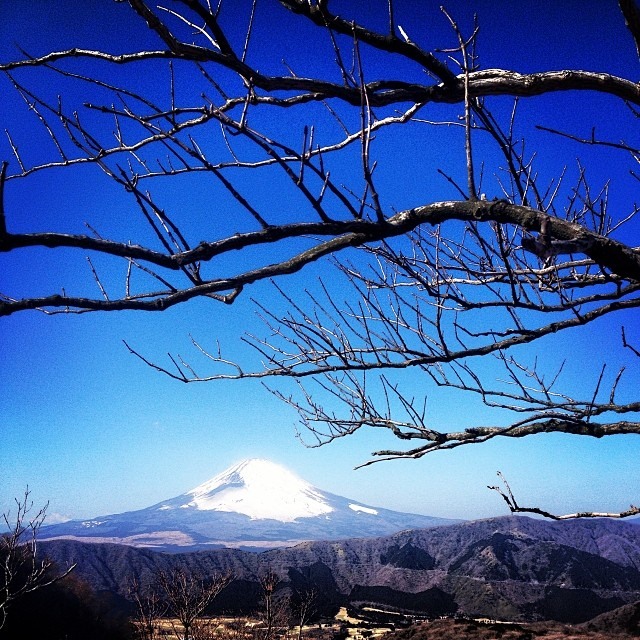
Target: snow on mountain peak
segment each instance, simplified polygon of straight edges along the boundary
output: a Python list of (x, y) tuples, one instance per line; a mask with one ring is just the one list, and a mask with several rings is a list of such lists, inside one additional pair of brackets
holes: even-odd
[(299, 518), (312, 517), (330, 513), (334, 510), (323, 493), (285, 468), (270, 461), (262, 459), (250, 459), (233, 466), (187, 493), (191, 500), (182, 506), (205, 511), (211, 510), (244, 514), (253, 519), (272, 519), (284, 522), (292, 522)]

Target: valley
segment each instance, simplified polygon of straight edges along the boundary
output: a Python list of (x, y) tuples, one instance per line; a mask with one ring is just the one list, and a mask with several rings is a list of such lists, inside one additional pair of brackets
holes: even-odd
[[(611, 625), (611, 618), (578, 625), (570, 625), (551, 622), (517, 623), (481, 618), (468, 618), (464, 616), (444, 616), (433, 619), (415, 620), (406, 619), (401, 623), (376, 624), (347, 613), (343, 606), (332, 620), (325, 619), (298, 629), (291, 625), (278, 628), (273, 634), (274, 640), (374, 640), (382, 638), (389, 640), (532, 640), (539, 638), (550, 640), (628, 640), (638, 636), (638, 616), (640, 612), (640, 604), (635, 607), (635, 620), (625, 616), (623, 612), (617, 613), (616, 624)], [(194, 640), (266, 640), (264, 622), (259, 618), (214, 617), (202, 619), (193, 634)], [(181, 640), (183, 629), (178, 620), (162, 619), (157, 622), (157, 633), (166, 640)]]

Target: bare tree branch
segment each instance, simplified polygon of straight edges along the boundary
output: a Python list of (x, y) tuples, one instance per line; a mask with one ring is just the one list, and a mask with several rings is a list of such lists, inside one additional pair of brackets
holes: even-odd
[(582, 518), (615, 518), (620, 519), (635, 515), (640, 514), (640, 508), (633, 505), (627, 510), (619, 513), (597, 512), (587, 511), (561, 515), (554, 514), (543, 509), (535, 507), (521, 507), (517, 502), (508, 483), (500, 471), (498, 475), (504, 485), (504, 489), (498, 486), (489, 486), (488, 488), (497, 492), (504, 500), (512, 513), (531, 513), (555, 520), (562, 520)]
[[(166, 366), (137, 345), (124, 345), (150, 367), (184, 383), (257, 377), (297, 412), (313, 447), (365, 429), (381, 429), (405, 446), (375, 451), (374, 460), (413, 457), (491, 440), (548, 433), (599, 437), (640, 433), (633, 362), (639, 351), (626, 338), (624, 327), (640, 305), (640, 250), (634, 243), (639, 209), (620, 182), (633, 181), (640, 156), (632, 131), (639, 117), (640, 88), (635, 78), (579, 68), (522, 73), (510, 68), (481, 68), (482, 43), (477, 23), (468, 32), (445, 11), (454, 47), (425, 49), (398, 24), (392, 1), (385, 7), (384, 34), (330, 10), (328, 1), (281, 0), (259, 8), (249, 0), (240, 33), (227, 23), (225, 9), (197, 0), (181, 0), (164, 9), (142, 0), (128, 0), (129, 17), (154, 44), (124, 54), (76, 48), (0, 63), (0, 70), (46, 142), (26, 153), (28, 134), (8, 129), (4, 153), (13, 159), (11, 173), (3, 161), (0, 177), (0, 251), (8, 262), (42, 246), (85, 264), (86, 280), (73, 275), (73, 286), (48, 281), (30, 293), (0, 292), (0, 317), (31, 310), (57, 314), (123, 310), (162, 311), (200, 297), (228, 305), (252, 291), (266, 334), (242, 337), (258, 358), (251, 364), (192, 338), (196, 360), (169, 353)], [(123, 225), (111, 235), (58, 225), (29, 232), (29, 218), (13, 208), (10, 190), (41, 172), (81, 169), (94, 171), (123, 193)], [(626, 116), (607, 124), (621, 133), (596, 136), (596, 122), (586, 124), (588, 135), (566, 133), (574, 124), (550, 121), (555, 110), (545, 110), (545, 125), (534, 122), (539, 97), (572, 92), (605, 97)], [(305, 21), (317, 27), (319, 54), (336, 63), (331, 70), (321, 63), (305, 78), (300, 60), (282, 62), (277, 42), (257, 43), (265, 17), (274, 18), (271, 30)], [(570, 364), (545, 350), (555, 335), (592, 335), (617, 323), (610, 353), (598, 352), (579, 392), (567, 377)], [(429, 391), (451, 390), (481, 404), (495, 419), (469, 426), (452, 416), (446, 425), (435, 425), (424, 394), (415, 398), (401, 375), (409, 369)], [(411, 202), (402, 191), (411, 182), (402, 143), (414, 135), (423, 155), (438, 155), (437, 135), (444, 130), (460, 133), (454, 168), (441, 166), (417, 179), (422, 191)], [(188, 207), (168, 207), (163, 183), (200, 178), (212, 201), (198, 228)], [(594, 181), (586, 162), (574, 159), (576, 146), (591, 154), (617, 154), (632, 167)], [(102, 71), (124, 66), (165, 71), (156, 88), (166, 86), (164, 97), (122, 74), (120, 82)], [(619, 9), (638, 47), (640, 28), (636, 3), (620, 0)], [(62, 84), (77, 83), (83, 94), (52, 97), (44, 85), (50, 75)], [(539, 131), (550, 133), (562, 166), (555, 167), (533, 143), (544, 137)], [(321, 261), (327, 263), (320, 282), (286, 279)], [(252, 188), (252, 175), (274, 188), (259, 201)], [(279, 303), (261, 296), (268, 281), (274, 281)], [(507, 486), (501, 494), (510, 506), (520, 510)], [(523, 121), (520, 106), (526, 98), (529, 113)], [(104, 274), (122, 273), (117, 282)]]
[(490, 202), (441, 202), (398, 213), (382, 223), (363, 221), (333, 222), (287, 225), (230, 237), (220, 241), (203, 243), (194, 249), (168, 255), (127, 243), (116, 243), (91, 237), (52, 233), (30, 234), (6, 234), (0, 241), (0, 252), (31, 246), (83, 248), (117, 256), (147, 261), (176, 271), (186, 265), (209, 260), (225, 253), (253, 245), (275, 242), (284, 238), (298, 237), (309, 233), (336, 236), (285, 261), (220, 280), (213, 280), (175, 292), (154, 292), (130, 299), (100, 300), (55, 295), (45, 298), (0, 302), (0, 316), (28, 309), (60, 307), (88, 310), (113, 310), (130, 309), (160, 311), (195, 297), (233, 289), (265, 279), (296, 272), (309, 263), (351, 247), (403, 235), (424, 224), (435, 225), (454, 220), (462, 221), (511, 223), (527, 231), (545, 230), (544, 240), (527, 242), (525, 248), (542, 258), (568, 253), (583, 253), (612, 272), (614, 276), (640, 282), (640, 252), (608, 237), (600, 236), (578, 225), (559, 219), (552, 219), (536, 210), (500, 201)]

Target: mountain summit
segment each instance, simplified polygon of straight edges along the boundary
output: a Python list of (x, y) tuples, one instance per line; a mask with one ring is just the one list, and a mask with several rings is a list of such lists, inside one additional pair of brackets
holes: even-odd
[[(194, 508), (205, 511), (210, 510), (243, 514), (253, 519), (271, 519), (283, 522), (293, 522), (299, 518), (315, 517), (330, 513), (333, 510), (322, 493), (287, 469), (270, 461), (262, 459), (250, 459), (237, 464), (185, 494), (190, 500), (179, 505), (180, 508)], [(159, 508), (174, 508), (171, 504), (167, 503)], [(180, 501), (180, 497), (171, 502)]]
[(290, 545), (309, 540), (324, 540), (387, 535), (402, 530), (452, 524), (452, 520), (398, 512), (368, 505), (320, 490), (281, 466), (264, 459), (249, 459), (235, 465), (186, 493), (141, 510), (42, 527), (40, 539), (47, 540), (63, 538), (94, 542), (110, 542), (169, 551), (234, 547), (256, 550)]

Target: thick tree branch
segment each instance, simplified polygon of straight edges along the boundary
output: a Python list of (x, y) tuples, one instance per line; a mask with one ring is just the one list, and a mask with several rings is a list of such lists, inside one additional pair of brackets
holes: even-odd
[(461, 432), (437, 432), (424, 434), (418, 433), (402, 436), (405, 438), (430, 440), (430, 443), (407, 451), (389, 450), (380, 450), (373, 454), (377, 458), (358, 466), (367, 466), (378, 461), (402, 458), (420, 458), (429, 453), (436, 451), (453, 449), (465, 445), (482, 443), (497, 437), (519, 438), (544, 433), (561, 433), (598, 438), (615, 435), (640, 434), (640, 422), (621, 421), (610, 423), (578, 422), (571, 420), (553, 418), (532, 423), (509, 427), (473, 427)]
[[(173, 59), (177, 58), (200, 62), (214, 62), (230, 69), (251, 82), (253, 86), (268, 92), (294, 91), (305, 92), (304, 101), (320, 101), (336, 98), (354, 106), (360, 106), (362, 90), (358, 87), (349, 87), (317, 79), (263, 75), (235, 58), (229, 58), (217, 52), (191, 45), (184, 45), (179, 48), (179, 53), (172, 51), (153, 51), (130, 54), (116, 55), (98, 51), (75, 49), (51, 53), (41, 57), (9, 63), (0, 64), (0, 71), (9, 71), (22, 67), (43, 66), (61, 59), (80, 57), (103, 60), (116, 64), (134, 63), (156, 58)], [(636, 83), (610, 74), (577, 70), (550, 71), (526, 74), (500, 69), (487, 69), (469, 73), (468, 82), (469, 97), (476, 98), (503, 96), (534, 97), (549, 93), (569, 91), (593, 91), (611, 95), (640, 106), (640, 88)], [(464, 74), (460, 74), (456, 85), (442, 84), (426, 86), (394, 80), (374, 81), (367, 83), (366, 88), (371, 106), (378, 107), (406, 102), (418, 104), (440, 103), (449, 104), (462, 103), (465, 97)]]
[(371, 31), (353, 22), (332, 14), (328, 10), (328, 3), (324, 2), (312, 3), (305, 0), (280, 0), (281, 4), (296, 13), (303, 15), (324, 29), (328, 29), (350, 37), (355, 37), (358, 41), (374, 47), (388, 53), (395, 53), (414, 61), (432, 73), (446, 85), (452, 86), (457, 84), (457, 78), (447, 67), (432, 54), (421, 49), (414, 43), (407, 40), (401, 40), (392, 33), (386, 36)]
[(234, 236), (215, 242), (202, 243), (194, 249), (168, 255), (136, 245), (114, 242), (93, 237), (51, 233), (37, 234), (6, 234), (0, 241), (0, 251), (6, 252), (25, 247), (42, 246), (50, 248), (73, 247), (120, 257), (146, 261), (158, 266), (178, 270), (186, 265), (210, 260), (225, 253), (260, 244), (267, 244), (311, 234), (337, 236), (287, 260), (225, 279), (210, 281), (188, 289), (167, 294), (162, 292), (150, 293), (143, 296), (152, 299), (90, 300), (69, 296), (56, 296), (20, 301), (0, 302), (0, 316), (27, 309), (50, 307), (76, 308), (90, 310), (115, 310), (130, 309), (160, 311), (195, 297), (237, 288), (267, 278), (293, 273), (324, 256), (331, 255), (348, 248), (404, 235), (423, 225), (440, 225), (453, 220), (475, 222), (496, 222), (514, 225), (527, 232), (540, 231), (544, 222), (550, 238), (569, 243), (572, 250), (578, 249), (597, 263), (622, 278), (640, 282), (640, 252), (612, 239), (595, 234), (581, 226), (559, 219), (551, 219), (545, 214), (530, 208), (499, 201), (493, 202), (451, 201), (432, 204), (401, 212), (381, 223), (362, 220), (287, 225)]

